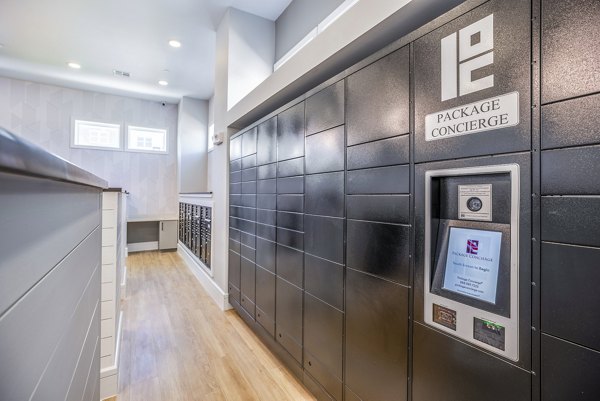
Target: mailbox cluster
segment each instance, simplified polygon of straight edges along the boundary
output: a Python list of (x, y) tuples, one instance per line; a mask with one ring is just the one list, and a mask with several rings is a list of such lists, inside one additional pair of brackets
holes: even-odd
[(186, 246), (204, 265), (210, 268), (211, 263), (211, 223), (212, 209), (213, 208), (181, 202), (179, 204), (179, 232), (178, 237), (180, 242)]
[(600, 81), (591, 78), (600, 75), (600, 4), (593, 0), (570, 2), (529, 0), (481, 1), (425, 26), (417, 35), (402, 39), (244, 129), (230, 139), (229, 302), (262, 339), (320, 400), (353, 401), (416, 400), (599, 400), (600, 344), (600, 293), (594, 287), (600, 280), (596, 262), (600, 256), (600, 184), (592, 178), (600, 174)]

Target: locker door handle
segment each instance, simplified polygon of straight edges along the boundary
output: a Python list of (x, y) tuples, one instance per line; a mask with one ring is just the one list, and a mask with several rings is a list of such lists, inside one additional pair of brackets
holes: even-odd
[(164, 222), (161, 222), (161, 231), (164, 231)]

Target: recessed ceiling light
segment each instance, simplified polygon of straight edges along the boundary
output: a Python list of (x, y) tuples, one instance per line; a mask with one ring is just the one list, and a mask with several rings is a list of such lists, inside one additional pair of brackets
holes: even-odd
[(68, 62), (67, 64), (70, 68), (75, 69), (80, 69), (81, 67), (81, 65), (77, 63), (73, 62)]
[(176, 48), (180, 48), (181, 46), (181, 42), (180, 42), (176, 40), (171, 40), (168, 42), (170, 46)]
[(164, 80), (160, 80), (159, 82), (158, 80), (158, 84), (162, 86), (167, 86), (168, 84), (168, 82)]

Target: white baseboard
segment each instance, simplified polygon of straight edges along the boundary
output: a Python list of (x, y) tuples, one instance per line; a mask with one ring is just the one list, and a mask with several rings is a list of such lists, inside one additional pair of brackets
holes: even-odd
[(114, 396), (118, 394), (118, 372), (120, 348), (120, 344), (122, 332), (123, 316), (123, 311), (120, 310), (117, 329), (114, 364), (105, 368), (100, 370), (100, 399), (102, 400)]
[(221, 310), (227, 310), (232, 308), (228, 301), (228, 294), (224, 292), (220, 288), (205, 270), (206, 266), (201, 266), (201, 262), (191, 255), (189, 251), (185, 247), (178, 243), (178, 253), (186, 263), (188, 267)]
[(118, 395), (118, 374), (106, 376), (100, 378), (100, 400), (102, 400)]
[(128, 249), (128, 253), (131, 252), (138, 252), (145, 251), (158, 250), (158, 241), (150, 241), (152, 242), (130, 243), (129, 242), (127, 249)]

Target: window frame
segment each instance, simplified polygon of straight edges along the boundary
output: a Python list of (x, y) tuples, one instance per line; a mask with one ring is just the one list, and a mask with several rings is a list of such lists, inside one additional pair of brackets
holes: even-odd
[[(137, 125), (129, 125), (129, 123), (126, 127), (126, 131), (124, 137), (124, 151), (129, 152), (136, 153), (159, 154), (164, 155), (169, 154), (169, 129), (166, 127), (162, 128), (156, 127), (145, 127)], [(151, 131), (165, 131), (165, 150), (150, 150), (134, 149), (130, 149), (129, 144), (129, 133), (131, 128), (135, 129)]]
[[(89, 119), (82, 119), (73, 117), (71, 123), (70, 147), (74, 149), (103, 150), (101, 151), (123, 151), (123, 125), (119, 122), (96, 121), (92, 121)], [(109, 147), (75, 144), (77, 125), (78, 122), (100, 125), (118, 127), (119, 143), (119, 147)]]

